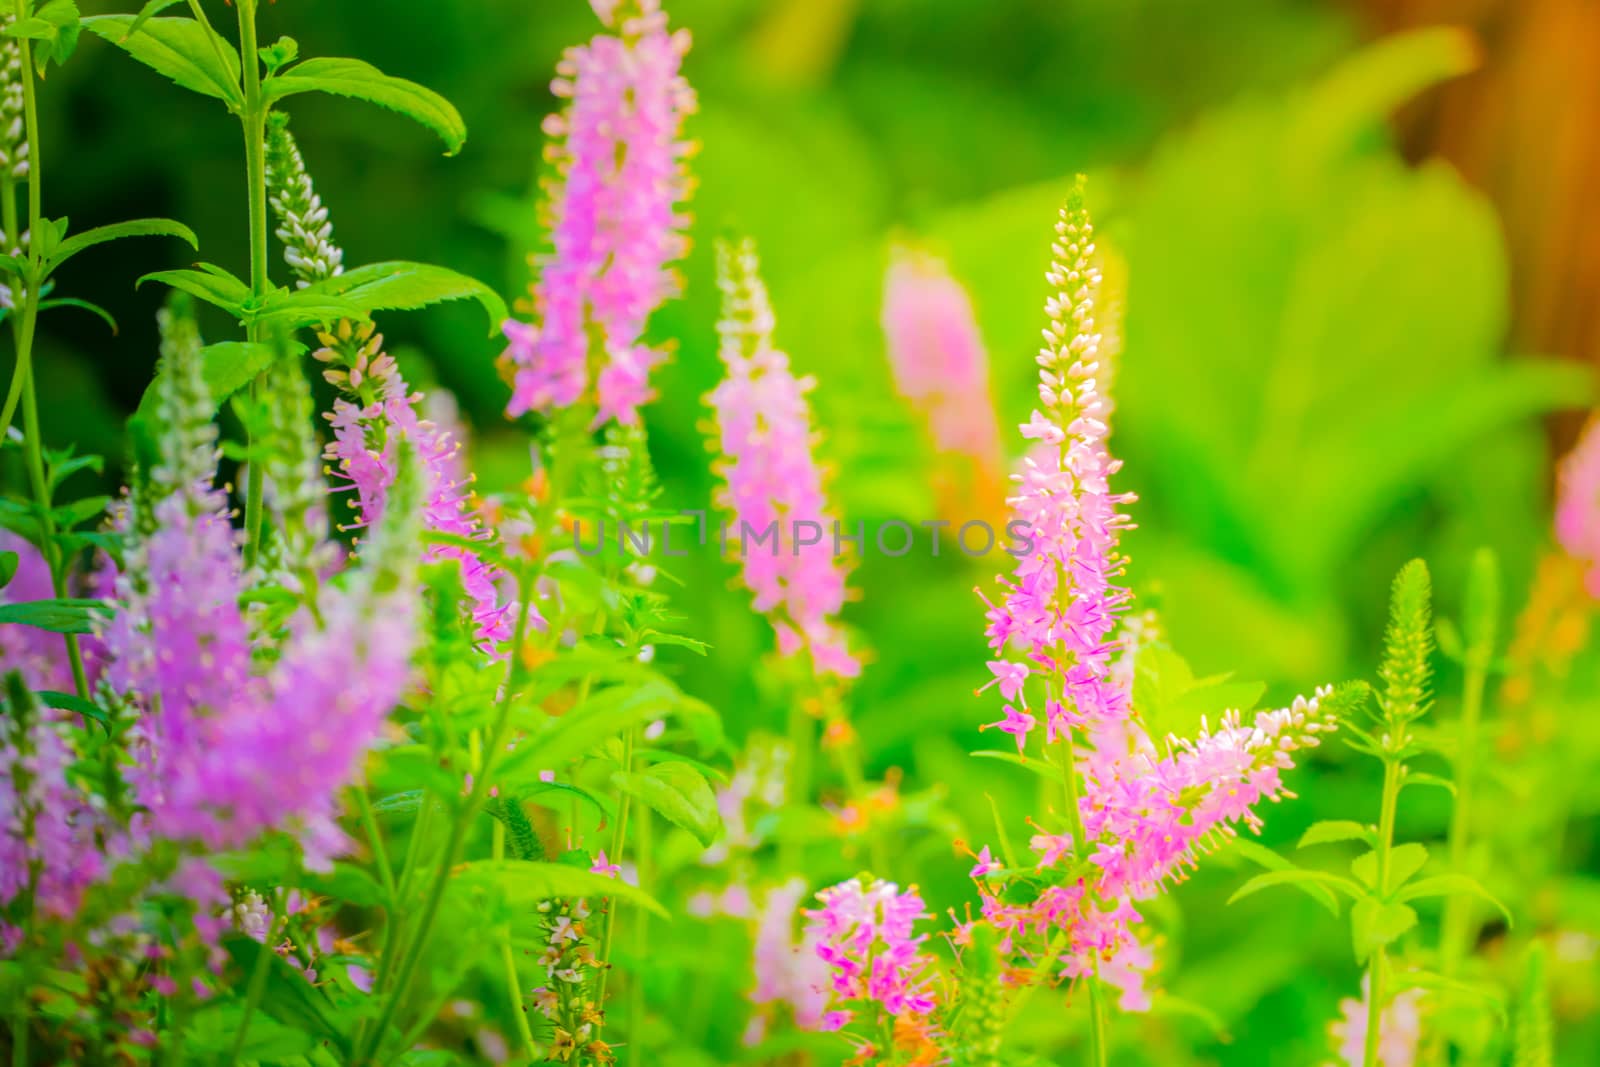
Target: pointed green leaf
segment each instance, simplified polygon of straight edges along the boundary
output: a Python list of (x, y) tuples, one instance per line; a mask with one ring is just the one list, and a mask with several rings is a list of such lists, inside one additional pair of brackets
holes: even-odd
[(20, 560), (19, 554), (14, 551), (6, 550), (0, 552), (0, 590), (10, 584), (16, 573)]
[(125, 37), (137, 32), (153, 17), (165, 9), (184, 2), (184, 0), (147, 0), (125, 32)]
[(629, 901), (665, 918), (668, 914), (658, 901), (646, 892), (621, 880), (563, 863), (504, 860), (468, 862), (456, 877), (466, 882), (481, 881), (498, 887), (511, 909), (531, 914), (540, 902), (552, 899), (613, 897)]
[(127, 221), (94, 228), (71, 236), (62, 241), (46, 264), (45, 274), (51, 274), (62, 264), (79, 252), (98, 244), (132, 236), (171, 236), (184, 240), (193, 248), (198, 248), (197, 238), (190, 228), (174, 220), (152, 218)]
[(1387, 887), (1390, 892), (1406, 884), (1426, 863), (1428, 856), (1426, 847), (1417, 843), (1407, 843), (1393, 846), (1390, 853), (1390, 867)]
[(4, 604), (0, 604), (0, 623), (15, 623), (57, 633), (83, 634), (92, 632), (94, 613), (109, 614), (113, 608), (104, 600), (80, 598), (61, 598)]
[(344, 319), (366, 321), (369, 317), (364, 309), (357, 303), (339, 296), (326, 294), (313, 288), (295, 290), (279, 289), (269, 294), (256, 312), (248, 312), (243, 316), (247, 322), (290, 330), (307, 326), (330, 325)]
[(1429, 786), (1443, 789), (1452, 794), (1456, 792), (1456, 785), (1449, 780), (1434, 774), (1408, 772), (1401, 782), (1401, 789), (1410, 786)]
[(246, 302), (250, 299), (250, 288), (235, 277), (218, 275), (213, 269), (184, 269), (155, 272), (144, 276), (135, 284), (142, 286), (146, 281), (156, 281), (173, 287), (214, 305), (237, 317), (243, 317)]
[(38, 690), (35, 694), (45, 706), (61, 710), (67, 710), (102, 723), (110, 721), (107, 712), (91, 701), (83, 699), (75, 694), (48, 690)]
[(457, 110), (444, 97), (416, 83), (387, 75), (364, 61), (346, 58), (313, 58), (269, 78), (263, 86), (263, 95), (269, 104), (294, 94), (315, 91), (360, 99), (403, 114), (430, 128), (444, 140), (449, 154), (455, 154), (465, 142), (467, 130)]
[(237, 51), (230, 42), (190, 18), (148, 18), (136, 33), (129, 34), (136, 17), (129, 15), (106, 15), (83, 19), (83, 26), (184, 88), (222, 100), (233, 110), (242, 109), (244, 101), (240, 85), (241, 69)]
[[(1253, 877), (1237, 890), (1229, 899), (1230, 904), (1267, 888), (1283, 885), (1313, 884), (1334, 889), (1354, 899), (1361, 896), (1359, 887), (1347, 879), (1325, 872), (1293, 868), (1270, 871)], [(1331, 909), (1337, 915), (1337, 908)]]
[(1302, 849), (1313, 845), (1353, 840), (1360, 840), (1372, 845), (1375, 835), (1371, 828), (1355, 822), (1346, 820), (1322, 820), (1311, 825), (1302, 836), (1297, 846)]
[(686, 763), (670, 762), (653, 765), (643, 772), (620, 771), (612, 775), (612, 782), (621, 790), (647, 805), (669, 821), (692, 834), (704, 846), (710, 846), (721, 834), (723, 826), (715, 794), (703, 775)]
[(1024, 768), (1037, 775), (1052, 780), (1059, 777), (1060, 769), (1044, 762), (1015, 752), (994, 750), (975, 750), (968, 754), (973, 757), (997, 760)]
[(1399, 902), (1383, 902), (1371, 897), (1364, 897), (1353, 906), (1351, 916), (1353, 946), (1358, 962), (1363, 962), (1379, 949), (1391, 944), (1417, 924), (1417, 914), (1411, 907)]
[(1504, 917), (1509, 925), (1513, 924), (1513, 917), (1508, 908), (1474, 879), (1464, 874), (1451, 873), (1422, 879), (1405, 886), (1395, 894), (1395, 900), (1406, 901), (1462, 894), (1476, 896), (1495, 907)]
[(38, 309), (42, 311), (60, 308), (74, 308), (87, 311), (99, 317), (108, 325), (113, 334), (118, 333), (118, 326), (113, 316), (103, 308), (91, 302), (76, 298), (64, 297), (43, 300), (39, 302)]
[(350, 301), (366, 311), (415, 309), (446, 301), (469, 299), (477, 300), (489, 316), (491, 336), (497, 331), (509, 315), (505, 303), (490, 287), (481, 282), (446, 268), (427, 264), (396, 261), (359, 267), (311, 286), (305, 291), (323, 293)]
[(1545, 970), (1545, 946), (1535, 941), (1527, 951), (1517, 1008), (1513, 1047), (1513, 1067), (1552, 1067), (1554, 1060), (1551, 1013), (1548, 982)]

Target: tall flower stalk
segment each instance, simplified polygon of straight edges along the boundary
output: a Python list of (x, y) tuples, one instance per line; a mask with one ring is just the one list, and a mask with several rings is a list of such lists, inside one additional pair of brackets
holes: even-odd
[(591, 0), (606, 31), (565, 52), (551, 91), (568, 106), (545, 121), (551, 175), (546, 182), (542, 216), (549, 229), (550, 251), (530, 258), (535, 271), (528, 307), (534, 322), (506, 321), (503, 369), (512, 387), (508, 416), (534, 411), (545, 415), (581, 402), (596, 407), (596, 424), (615, 418), (624, 423), (636, 422), (639, 408), (653, 397), (649, 375), (667, 354), (643, 339), (649, 315), (679, 287), (669, 265), (685, 253), (687, 218), (680, 209), (692, 189), (685, 162), (692, 148), (682, 135), (683, 122), (695, 109), (697, 98), (680, 71), (690, 43), (686, 30), (670, 31), (659, 0)]
[[(381, 520), (395, 475), (400, 442), (409, 440), (428, 470), (430, 491), (423, 508), (424, 529), (452, 540), (429, 545), (423, 562), (451, 559), (459, 563), (462, 584), (471, 601), (472, 618), (480, 641), (490, 650), (510, 637), (513, 609), (500, 592), (508, 578), (473, 545), (490, 539), (470, 497), (471, 477), (460, 457), (462, 443), (447, 429), (425, 417), (423, 394), (411, 390), (394, 358), (383, 351), (383, 338), (372, 324), (345, 320), (320, 328), (314, 359), (326, 366), (324, 376), (341, 394), (325, 417), (334, 433), (324, 455), (343, 482), (342, 489), (352, 494), (353, 527), (365, 528)], [(334, 240), (329, 211), (317, 193), (285, 115), (275, 112), (268, 120), (267, 173), (270, 198), (285, 259), (302, 289), (340, 277), (344, 271), (344, 253)]]

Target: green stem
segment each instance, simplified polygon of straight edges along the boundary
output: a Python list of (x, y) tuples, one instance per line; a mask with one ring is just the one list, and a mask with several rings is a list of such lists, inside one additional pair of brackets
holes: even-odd
[(377, 821), (365, 787), (359, 786), (352, 790), (355, 795), (366, 835), (378, 869), (381, 883), (385, 889), (392, 918), (392, 911), (398, 905), (397, 885)]
[[(1069, 725), (1058, 747), (1058, 759), (1068, 813), (1068, 824), (1073, 840), (1075, 857), (1080, 858), (1086, 854), (1087, 838), (1081, 811), (1073, 729)], [(1087, 977), (1090, 1019), (1089, 1043), (1091, 1063), (1097, 1067), (1105, 1067), (1108, 1052), (1106, 1012), (1099, 980), (1097, 958), (1093, 973)]]
[[(639, 1067), (643, 1050), (642, 1034), (644, 1030), (645, 1002), (642, 971), (633, 975), (629, 985), (628, 1067)], [(644, 805), (639, 812), (636, 855), (639, 884), (645, 886), (650, 884), (650, 874), (653, 821), (650, 808)], [(649, 959), (649, 914), (640, 908), (636, 914), (634, 938), (634, 957), (638, 962)]]
[[(603, 1013), (605, 1006), (606, 988), (610, 970), (610, 959), (614, 938), (618, 903), (614, 898), (608, 906), (603, 938), (596, 999), (596, 1003)], [(609, 857), (611, 864), (619, 863), (625, 846), (632, 797), (627, 791), (618, 789), (618, 818), (613, 833)], [(636, 727), (625, 732), (622, 765), (624, 773), (631, 773), (632, 769)]]
[(514, 955), (509, 935), (501, 941), (501, 955), (508, 992), (511, 997), (511, 1010), (516, 1022), (520, 1038), (531, 1062), (538, 1058), (538, 1048), (531, 1030), (516, 968)]
[[(27, 276), (22, 285), (20, 314), (14, 318), (16, 366), (0, 425), (0, 440), (8, 430), (19, 399), (23, 410), (26, 462), (41, 526), (41, 551), (51, 572), (54, 595), (58, 598), (66, 597), (66, 561), (58, 542), (50, 488), (44, 467), (35, 380), (31, 369), (44, 265), (38, 248), (42, 229), (41, 157), (36, 86), (34, 82), (30, 40), (18, 38), (20, 72), (24, 101), (24, 133), (28, 149), (28, 246), (24, 251), (27, 263)], [(64, 634), (64, 639), (78, 697), (89, 698), (89, 688), (77, 634)], [(7, 181), (3, 209), (8, 238), (21, 240), (12, 183)], [(15, 0), (15, 16), (19, 22), (28, 17), (28, 0)], [(85, 728), (90, 720), (83, 715)]]
[[(1387, 898), (1393, 836), (1403, 764), (1399, 757), (1386, 758), (1378, 837), (1376, 845), (1377, 869), (1375, 892), (1380, 900)], [(1387, 954), (1381, 946), (1373, 952), (1368, 971), (1368, 1010), (1363, 1067), (1381, 1067), (1378, 1058)], [(1403, 727), (1393, 723), (1390, 728), (1396, 731), (1394, 746), (1398, 751), (1404, 746)]]
[(11, 1031), (12, 1054), (11, 1061), (12, 1067), (27, 1067), (29, 1060), (29, 1046), (31, 1023), (26, 987), (17, 993)]
[(520, 671), (521, 657), (518, 653), (526, 636), (532, 592), (525, 572), (519, 576), (518, 589), (519, 608), (505, 682), (482, 773), (474, 777), (473, 786), (455, 815), (415, 932), (410, 940), (395, 976), (393, 989), (386, 998), (382, 1009), (353, 1061), (358, 1066), (373, 1063), (400, 1002), (404, 998), (427, 941), (434, 919), (465, 840), (466, 832), (487, 791), (496, 758), (504, 748)]
[(256, 1009), (264, 992), (272, 958), (275, 954), (272, 947), (273, 929), (271, 923), (260, 947), (249, 981), (245, 1003), (229, 1053), (227, 1063), (231, 1067), (237, 1063)]
[[(265, 174), (265, 126), (267, 109), (262, 97), (255, 16), (257, 0), (238, 0), (237, 6), (245, 104), (240, 117), (245, 140), (248, 194), (251, 294), (258, 301), (270, 287), (268, 262), (266, 181)], [(245, 513), (246, 542), (245, 566), (253, 568), (259, 559), (263, 525), (264, 467), (260, 457), (249, 453)], [(264, 385), (264, 372), (252, 382), (249, 393), (255, 401)], [(253, 323), (247, 329), (247, 338), (253, 342), (262, 342), (261, 328)]]
[[(1470, 652), (1466, 666), (1465, 683), (1458, 741), (1459, 753), (1455, 769), (1456, 790), (1448, 843), (1450, 869), (1458, 873), (1465, 871), (1470, 840), (1472, 804), (1476, 775), (1480, 724), (1490, 648)], [(1454, 977), (1470, 948), (1474, 933), (1470, 900), (1466, 894), (1450, 894), (1445, 903), (1441, 929), (1441, 971), (1447, 977)]]

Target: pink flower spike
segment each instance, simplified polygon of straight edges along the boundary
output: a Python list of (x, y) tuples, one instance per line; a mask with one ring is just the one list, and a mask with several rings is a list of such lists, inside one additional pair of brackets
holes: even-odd
[(689, 198), (690, 182), (685, 162), (692, 148), (682, 137), (683, 121), (696, 109), (695, 95), (680, 71), (691, 42), (686, 31), (671, 31), (655, 0), (623, 8), (616, 0), (598, 0), (594, 10), (608, 30), (566, 51), (551, 89), (567, 106), (545, 122), (554, 177), (547, 185), (545, 209), (551, 222), (550, 250), (533, 258), (538, 275), (531, 290), (536, 324), (505, 323), (507, 346), (501, 361), (513, 388), (507, 414), (513, 417), (532, 410), (546, 414), (591, 396), (598, 406), (598, 421), (635, 422), (639, 407), (653, 398), (648, 376), (666, 353), (641, 341), (649, 315), (679, 289), (669, 265), (685, 254), (687, 218), (679, 208)]

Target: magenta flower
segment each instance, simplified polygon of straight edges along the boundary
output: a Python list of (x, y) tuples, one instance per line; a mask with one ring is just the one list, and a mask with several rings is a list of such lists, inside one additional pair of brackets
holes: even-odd
[[(379, 521), (394, 477), (400, 439), (410, 440), (428, 471), (429, 494), (423, 505), (424, 528), (468, 541), (484, 541), (490, 537), (470, 497), (471, 476), (461, 459), (461, 439), (418, 412), (424, 396), (410, 391), (393, 357), (381, 352), (381, 335), (373, 335), (360, 346), (363, 357), (347, 369), (328, 372), (335, 383), (366, 402), (343, 397), (335, 400), (332, 412), (325, 414), (335, 433), (324, 454), (355, 493), (356, 527), (367, 527)], [(465, 544), (429, 544), (423, 552), (423, 561), (456, 560), (479, 640), (490, 649), (512, 637), (513, 605), (504, 600), (500, 588), (506, 575)], [(333, 362), (341, 337), (326, 335), (319, 357)]]
[(1000, 437), (988, 380), (988, 359), (967, 293), (938, 258), (900, 248), (894, 253), (887, 276), (882, 320), (892, 369), (897, 387), (926, 420), (934, 443), (940, 451), (968, 457), (982, 470), (996, 476), (1002, 461)]
[(620, 866), (609, 861), (606, 853), (602, 848), (595, 858), (589, 872), (611, 878), (619, 878), (621, 870)]
[(891, 1016), (926, 1014), (935, 1006), (930, 983), (931, 959), (921, 951), (925, 936), (914, 934), (915, 923), (930, 916), (915, 888), (901, 892), (895, 884), (854, 878), (818, 892), (822, 908), (806, 911), (805, 936), (814, 944), (816, 956), (829, 967), (830, 1010), (822, 1020), (822, 1029), (838, 1029), (852, 1021), (857, 1010), (881, 1010)]
[[(0, 624), (0, 674), (14, 670), (20, 673), (30, 688), (71, 692), (75, 685), (63, 635), (16, 623)], [(49, 566), (37, 548), (21, 536), (9, 530), (0, 529), (0, 551), (10, 551), (18, 554), (17, 570), (9, 583), (0, 589), (0, 605), (54, 599), (55, 593)]]
[(678, 208), (688, 198), (690, 185), (684, 161), (691, 148), (681, 135), (684, 119), (695, 109), (695, 95), (680, 72), (690, 41), (686, 31), (670, 32), (657, 0), (594, 4), (602, 23), (614, 30), (566, 51), (551, 91), (569, 102), (563, 112), (546, 119), (545, 130), (555, 141), (546, 151), (557, 175), (546, 191), (552, 251), (533, 260), (538, 273), (531, 293), (536, 323), (506, 322), (507, 348), (503, 358), (513, 387), (508, 416), (575, 405), (592, 386), (597, 404), (597, 424), (612, 418), (632, 424), (640, 407), (653, 397), (648, 376), (666, 354), (640, 340), (651, 312), (677, 291), (677, 280), (667, 266), (684, 255), (686, 218)]
[[(787, 1004), (797, 1028), (810, 1031), (820, 1029), (829, 998), (830, 967), (819, 955), (813, 933), (809, 930), (797, 940), (794, 929), (794, 921), (806, 889), (803, 878), (794, 877), (763, 894), (757, 918), (754, 942), (754, 965), (755, 985), (749, 995), (751, 1003), (759, 1007)], [(757, 1015), (745, 1035), (746, 1045), (756, 1045), (766, 1033), (767, 1016)]]
[(718, 328), (727, 375), (707, 399), (715, 414), (720, 458), (715, 466), (722, 481), (716, 500), (733, 518), (724, 542), (737, 546), (742, 580), (754, 595), (754, 609), (771, 618), (781, 655), (789, 656), (806, 650), (821, 673), (852, 677), (861, 669), (835, 619), (847, 598), (846, 571), (835, 548), (838, 525), (828, 506), (822, 471), (813, 454), (816, 438), (806, 397), (814, 382), (794, 377), (787, 355), (773, 345), (774, 319), (753, 244), (746, 239), (737, 248), (719, 247), (719, 285), (723, 293), (723, 316)]
[(1575, 448), (1560, 462), (1555, 515), (1555, 531), (1557, 539), (1568, 555), (1586, 566), (1586, 585), (1591, 595), (1600, 598), (1600, 419), (1591, 419)]
[(271, 829), (299, 833), (311, 864), (322, 865), (345, 844), (333, 823), (339, 793), (356, 777), (363, 756), (408, 685), (415, 634), (417, 540), (428, 471), (413, 457), (387, 491), (398, 501), (395, 514), (377, 528), (362, 568), (320, 600), (316, 617), (307, 609), (290, 622), (290, 635), (277, 659), (262, 673), (254, 669), (247, 626), (241, 610), (242, 563), (222, 492), (210, 486), (216, 457), (209, 402), (198, 369), (198, 343), (191, 326), (172, 345), (167, 364), (169, 424), (181, 428), (164, 439), (163, 464), (153, 473), (147, 496), (166, 492), (148, 516), (139, 514), (140, 496), (122, 516), (129, 568), (116, 580), (120, 608), (104, 635), (112, 660), (106, 678), (145, 712), (136, 737), (137, 767), (131, 784), (144, 812), (140, 831), (213, 849), (242, 847)]
[[(1033, 548), (1019, 560), (999, 605), (987, 602), (990, 647), (1013, 663), (1012, 675), (995, 674), (1021, 690), (1021, 677), (1034, 676), (1046, 682), (1043, 708), (1049, 741), (1071, 728), (1128, 716), (1127, 696), (1106, 676), (1115, 644), (1111, 636), (1129, 594), (1115, 583), (1124, 567), (1116, 543), (1128, 521), (1118, 509), (1134, 497), (1110, 491), (1109, 478), (1121, 465), (1106, 452), (1106, 407), (1099, 390), (1099, 334), (1094, 331), (1095, 296), (1101, 278), (1094, 262), (1093, 230), (1079, 189), (1062, 210), (1049, 280), (1056, 290), (1047, 303), (1046, 343), (1040, 354), (1039, 407), (1020, 431), (1037, 445), (1024, 462), (1018, 493), (1011, 499), (1013, 521), (1023, 524)], [(1010, 711), (1006, 719), (993, 725), (1014, 732), (1022, 719)]]
[[(424, 504), (424, 528), (468, 542), (489, 539), (469, 494), (472, 478), (461, 459), (464, 436), (419, 414), (423, 394), (411, 392), (394, 359), (383, 351), (383, 339), (372, 324), (358, 325), (345, 320), (321, 333), (315, 358), (332, 366), (323, 376), (343, 393), (326, 416), (335, 433), (326, 447), (325, 455), (356, 493), (356, 528), (378, 523), (395, 474), (398, 439), (408, 438), (427, 468), (431, 491)], [(271, 205), (279, 218), (278, 236), (283, 243), (285, 259), (303, 286), (342, 274), (343, 253), (334, 241), (329, 213), (317, 193), (283, 114), (273, 115), (268, 132), (268, 175)], [(513, 606), (503, 602), (499, 587), (505, 576), (467, 544), (429, 544), (423, 561), (457, 560), (479, 640), (490, 648), (511, 637)]]
[[(15, 706), (0, 724), (0, 907), (11, 905), (18, 897), (31, 891), (34, 913), (61, 921), (76, 914), (85, 889), (100, 879), (104, 866), (103, 842), (97, 837), (105, 827), (84, 793), (73, 783), (69, 770), (76, 757), (68, 740), (74, 728), (52, 712), (35, 708), (30, 715)], [(10, 955), (9, 945), (17, 937), (0, 922), (0, 955)]]

